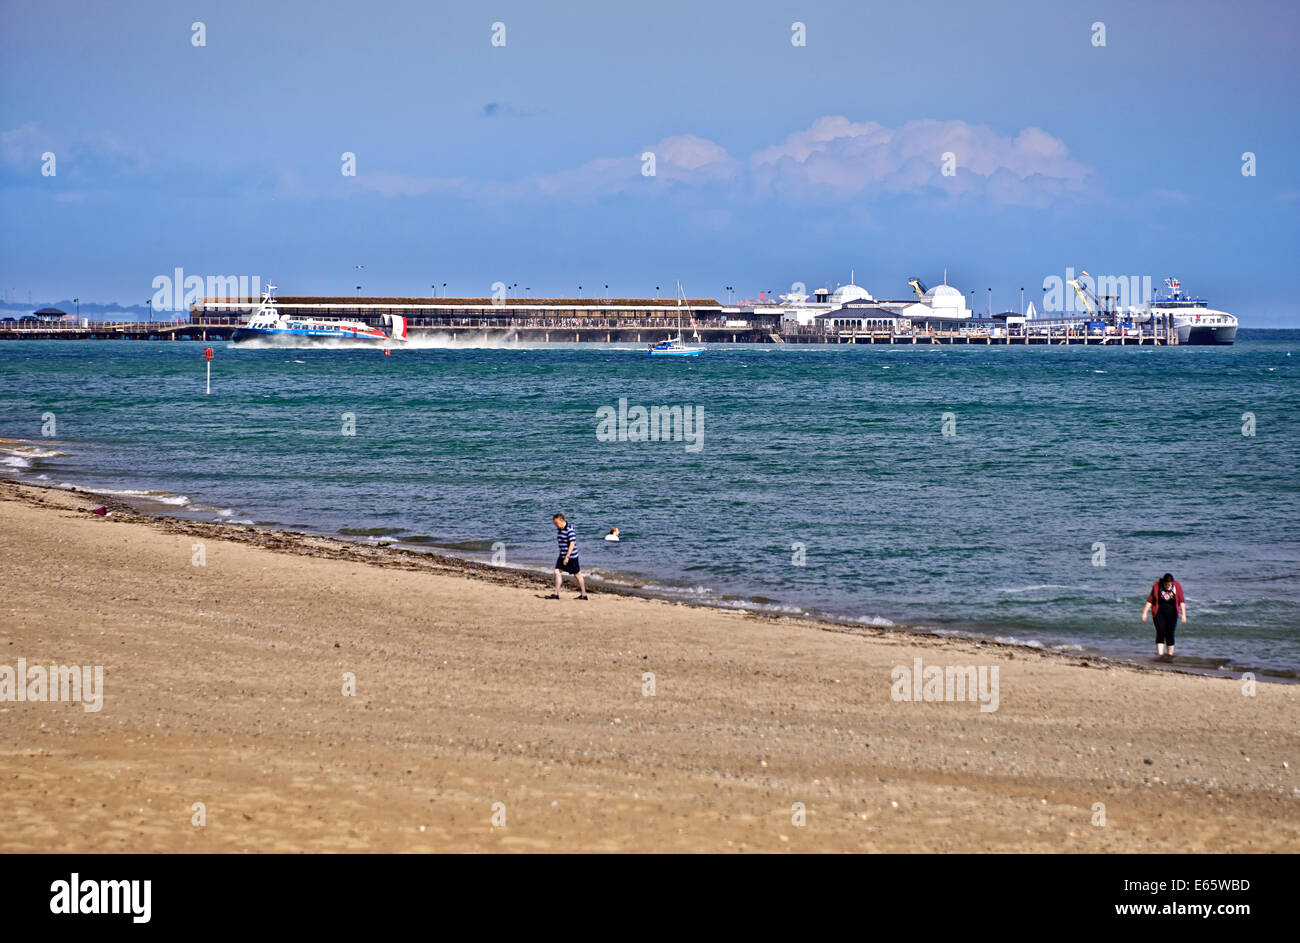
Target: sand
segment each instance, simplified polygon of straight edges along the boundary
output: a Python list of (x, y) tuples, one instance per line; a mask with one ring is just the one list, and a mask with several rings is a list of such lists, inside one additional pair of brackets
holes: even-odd
[[(71, 703), (0, 702), (0, 852), (566, 851), (753, 852), (1134, 852), (1295, 851), (1300, 848), (1300, 686), (1263, 683), (1248, 697), (1240, 680), (1177, 674), (988, 644), (778, 619), (598, 593), (586, 602), (538, 598), (549, 589), (527, 578), (321, 539), (149, 518), (121, 507), (105, 518), (86, 512), (101, 502), (83, 494), (0, 483), (0, 664), (103, 665), (105, 701), (99, 713)], [(982, 712), (974, 701), (906, 702), (891, 698), (891, 668), (925, 664), (998, 668), (998, 710)], [(655, 695), (643, 695), (645, 673), (654, 673)], [(344, 696), (345, 672), (355, 676), (355, 695)]]

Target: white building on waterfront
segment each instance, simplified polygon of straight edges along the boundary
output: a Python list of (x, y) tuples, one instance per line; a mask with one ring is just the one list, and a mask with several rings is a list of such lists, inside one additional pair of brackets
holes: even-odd
[(915, 327), (924, 329), (928, 326), (938, 329), (950, 329), (958, 322), (970, 320), (972, 314), (961, 291), (946, 284), (930, 287), (918, 301), (903, 303), (885, 303), (886, 305), (903, 304), (899, 311), (900, 316), (909, 319)]
[(856, 285), (854, 273), (851, 272), (850, 283), (838, 287), (832, 291), (827, 288), (816, 289), (812, 294), (811, 298), (805, 293), (793, 291), (780, 297), (783, 322), (788, 325), (797, 325), (803, 327), (815, 324), (817, 317), (852, 303), (873, 303), (874, 299), (870, 292), (861, 286)]
[[(973, 315), (961, 290), (943, 283), (926, 290), (920, 299), (878, 300), (865, 288), (857, 285), (852, 272), (850, 282), (835, 289), (819, 288), (811, 293), (793, 292), (779, 297), (780, 304), (764, 308), (767, 313), (779, 312), (784, 325), (804, 327), (822, 325), (830, 328), (850, 328), (856, 322), (865, 328), (869, 320), (872, 327), (881, 327), (883, 318), (895, 318), (900, 329), (916, 326), (922, 328), (949, 329), (957, 323), (969, 320)], [(840, 319), (832, 316), (846, 308)]]

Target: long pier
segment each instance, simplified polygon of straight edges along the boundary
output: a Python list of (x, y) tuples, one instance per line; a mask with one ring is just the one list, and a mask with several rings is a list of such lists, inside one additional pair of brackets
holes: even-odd
[(0, 339), (5, 340), (208, 340), (229, 339), (233, 332), (234, 325), (211, 326), (186, 320), (144, 322), (91, 322), (86, 326), (61, 322), (0, 324)]
[[(685, 331), (688, 337), (697, 334), (701, 343), (945, 345), (995, 345), (1176, 346), (1177, 333), (1160, 331), (1102, 334), (1068, 330), (995, 333), (990, 331), (827, 332), (787, 331), (731, 327), (701, 327)], [(564, 343), (647, 344), (673, 337), (677, 330), (654, 326), (586, 327), (421, 326), (412, 324), (407, 331), (412, 338), (440, 336), (458, 343)], [(156, 322), (83, 326), (44, 325), (27, 327), (0, 326), (0, 340), (71, 340), (230, 341), (236, 325), (180, 322)]]
[[(1178, 332), (1163, 320), (1127, 328), (1111, 323), (1101, 330), (1089, 330), (1079, 316), (1036, 319), (1021, 324), (986, 318), (906, 327), (907, 320), (856, 316), (846, 307), (828, 313), (842, 316), (799, 326), (783, 321), (780, 310), (726, 309), (711, 299), (688, 299), (679, 310), (672, 300), (513, 299), (499, 306), (490, 299), (400, 299), (284, 298), (276, 306), (290, 316), (340, 318), (383, 324), (384, 315), (400, 314), (407, 318), (408, 335), (414, 338), (438, 336), (455, 343), (526, 344), (567, 343), (648, 344), (676, 336), (679, 315), (684, 336), (703, 343), (808, 344), (1119, 346), (1176, 346)], [(238, 302), (211, 302), (191, 308), (189, 317), (163, 321), (75, 322), (46, 320), (0, 323), (0, 340), (89, 340), (228, 341), (257, 304), (248, 299)]]

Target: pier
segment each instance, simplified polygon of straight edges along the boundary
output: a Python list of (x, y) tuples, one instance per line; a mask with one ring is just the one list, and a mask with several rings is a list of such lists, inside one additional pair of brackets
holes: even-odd
[[(386, 314), (406, 317), (409, 337), (439, 336), (458, 343), (527, 344), (566, 343), (649, 344), (676, 336), (679, 310), (672, 299), (520, 299), (458, 298), (454, 299), (285, 297), (277, 300), (277, 309), (291, 315), (338, 318), (380, 324)], [(1087, 323), (1079, 317), (1035, 319), (1016, 324), (994, 318), (969, 318), (942, 324), (907, 325), (899, 319), (853, 318), (848, 307), (832, 311), (813, 324), (797, 325), (785, 319), (780, 306), (725, 306), (713, 299), (689, 299), (680, 309), (682, 334), (703, 343), (918, 345), (1176, 346), (1178, 332), (1162, 321), (1126, 327), (1116, 321)], [(206, 301), (191, 308), (188, 317), (162, 321), (100, 322), (25, 321), (0, 324), (0, 340), (95, 340), (226, 341), (257, 307), (257, 300), (244, 299), (232, 302)]]
[(86, 325), (60, 322), (36, 322), (0, 324), (0, 340), (209, 340), (230, 339), (234, 326), (210, 326), (189, 320), (172, 320), (147, 322), (90, 322)]
[(851, 329), (823, 331), (802, 329), (782, 336), (783, 343), (994, 345), (1176, 346), (1178, 342), (1177, 332), (1161, 322), (1128, 329), (1109, 326), (1100, 330), (1083, 328), (1077, 318), (1035, 319), (1024, 324), (1003, 327), (984, 319), (976, 319), (953, 330), (922, 330), (900, 331)]

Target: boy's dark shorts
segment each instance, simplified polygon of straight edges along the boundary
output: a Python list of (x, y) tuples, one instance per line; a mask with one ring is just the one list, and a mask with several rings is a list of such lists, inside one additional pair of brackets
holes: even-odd
[(571, 556), (567, 564), (564, 563), (563, 556), (557, 556), (554, 569), (577, 575), (580, 571), (579, 559), (575, 556)]

